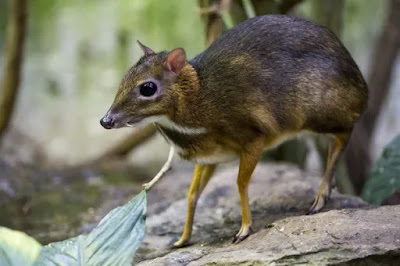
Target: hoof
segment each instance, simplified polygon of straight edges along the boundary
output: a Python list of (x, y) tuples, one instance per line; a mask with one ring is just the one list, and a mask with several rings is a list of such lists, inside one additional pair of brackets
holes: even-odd
[(187, 246), (188, 246), (188, 241), (186, 240), (181, 240), (181, 239), (177, 241), (174, 243), (173, 242), (172, 248), (181, 248)]
[(247, 238), (250, 234), (246, 234), (248, 235), (244, 235), (236, 236), (234, 237), (232, 242), (233, 244), (237, 244), (241, 242)]
[(306, 214), (309, 215), (315, 214), (321, 211), (327, 202), (329, 198), (328, 196), (324, 195), (318, 195), (315, 199), (312, 205)]
[(235, 236), (234, 237), (232, 242), (233, 244), (237, 244), (243, 241), (244, 240), (253, 233), (253, 231), (250, 227), (247, 231), (247, 233), (243, 233), (243, 231), (246, 231), (241, 229), (237, 235)]

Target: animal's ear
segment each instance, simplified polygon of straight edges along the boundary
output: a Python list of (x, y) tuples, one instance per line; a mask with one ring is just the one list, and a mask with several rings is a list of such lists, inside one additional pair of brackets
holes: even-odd
[(166, 62), (166, 65), (168, 69), (176, 74), (179, 74), (181, 70), (184, 66), (186, 63), (186, 57), (185, 50), (182, 48), (177, 48), (169, 52)]
[(137, 42), (143, 51), (145, 55), (146, 56), (151, 55), (156, 53), (151, 49), (143, 44), (138, 40)]

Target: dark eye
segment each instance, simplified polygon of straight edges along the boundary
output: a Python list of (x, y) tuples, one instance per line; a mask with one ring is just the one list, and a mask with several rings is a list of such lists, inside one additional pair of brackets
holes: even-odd
[(140, 87), (140, 94), (146, 97), (149, 97), (155, 94), (157, 90), (157, 87), (155, 83), (151, 82), (144, 82)]

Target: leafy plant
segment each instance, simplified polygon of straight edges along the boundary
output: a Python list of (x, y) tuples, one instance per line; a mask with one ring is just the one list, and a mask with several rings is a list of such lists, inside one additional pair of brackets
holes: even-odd
[(366, 183), (362, 194), (362, 198), (366, 201), (373, 204), (380, 204), (386, 198), (400, 188), (400, 135), (387, 145), (382, 154), (382, 157), (375, 163), (373, 167), (369, 178)]
[(24, 233), (0, 227), (0, 265), (8, 266), (33, 265), (104, 265), (131, 265), (135, 252), (144, 238), (145, 230), (146, 202), (146, 192), (142, 191), (139, 195), (123, 206), (118, 207), (112, 210), (107, 216), (102, 219), (97, 227), (89, 235), (83, 235), (63, 241), (52, 243), (43, 247), (35, 240)]
[(12, 230), (4, 227), (0, 227), (0, 265), (32, 265), (39, 255), (41, 249), (41, 245), (34, 239), (22, 232)]

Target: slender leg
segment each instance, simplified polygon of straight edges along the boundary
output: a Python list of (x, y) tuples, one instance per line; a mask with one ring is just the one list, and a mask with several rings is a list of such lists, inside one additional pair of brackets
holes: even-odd
[(198, 198), (199, 198), (203, 190), (212, 176), (215, 170), (216, 166), (215, 164), (209, 165), (199, 165), (197, 164), (194, 170), (193, 179), (189, 189), (188, 196), (188, 207), (186, 219), (184, 229), (181, 237), (178, 241), (173, 244), (174, 247), (181, 247), (187, 243), (191, 237), (193, 221)]
[(326, 169), (323, 179), (313, 203), (309, 210), (307, 214), (313, 214), (318, 212), (324, 207), (330, 196), (332, 187), (334, 170), (339, 158), (345, 147), (349, 138), (350, 134), (335, 134), (331, 142), (329, 147), (327, 160)]
[(172, 162), (175, 150), (173, 146), (170, 147), (169, 155), (167, 160), (164, 164), (160, 170), (152, 180), (148, 183), (143, 184), (142, 187), (143, 189), (147, 191), (150, 190), (153, 185), (160, 180), (163, 176), (171, 167)]
[(246, 151), (242, 152), (240, 159), (239, 173), (238, 176), (237, 183), (241, 201), (242, 213), (242, 224), (241, 228), (234, 238), (233, 241), (235, 244), (240, 242), (249, 236), (251, 230), (250, 228), (252, 224), (251, 210), (250, 210), (248, 194), (248, 186), (253, 172), (257, 164), (262, 152), (264, 145), (265, 139), (264, 137), (260, 137), (246, 147)]

